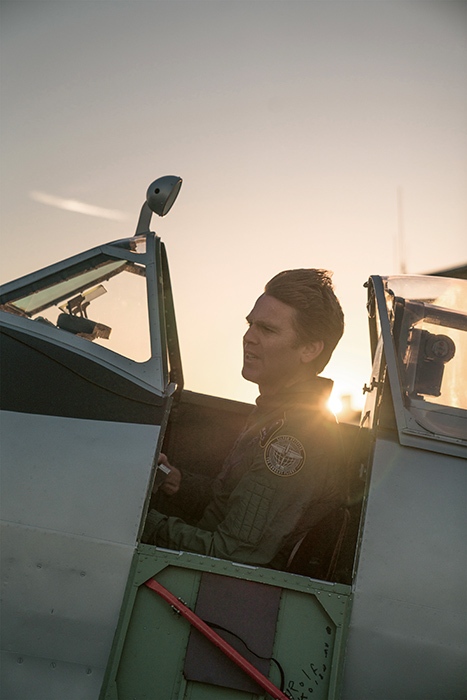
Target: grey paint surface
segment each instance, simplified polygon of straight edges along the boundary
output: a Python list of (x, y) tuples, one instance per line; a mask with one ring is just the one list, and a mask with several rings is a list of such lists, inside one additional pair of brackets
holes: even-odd
[(346, 661), (343, 700), (462, 700), (466, 697), (465, 662), (467, 651), (467, 562), (465, 545), (467, 502), (467, 460), (401, 446), (396, 442), (378, 439), (376, 444), (361, 552), (356, 582)]
[(64, 699), (64, 687), (68, 698), (97, 698), (111, 645), (138, 533), (160, 428), (159, 426), (124, 424), (2, 412), (1, 425), (3, 483), (2, 488), (2, 642), (5, 658), (2, 668), (2, 685), (0, 696), (6, 700)]

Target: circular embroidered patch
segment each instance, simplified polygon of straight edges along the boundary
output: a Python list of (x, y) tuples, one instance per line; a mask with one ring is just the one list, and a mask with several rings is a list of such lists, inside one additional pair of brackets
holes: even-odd
[(291, 476), (297, 473), (302, 468), (305, 461), (305, 449), (299, 440), (292, 436), (286, 435), (281, 435), (272, 439), (266, 446), (264, 453), (265, 462), (269, 470), (280, 476)]

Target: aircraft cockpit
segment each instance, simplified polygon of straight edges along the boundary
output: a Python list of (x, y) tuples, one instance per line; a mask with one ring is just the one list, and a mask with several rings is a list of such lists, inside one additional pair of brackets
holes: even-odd
[[(467, 436), (467, 281), (441, 277), (371, 277), (367, 283), (370, 336), (373, 364), (361, 426), (340, 425), (348, 458), (343, 477), (349, 484), (348, 508), (340, 508), (341, 520), (321, 520), (284, 570), (250, 565), (208, 555), (144, 544), (142, 535), (150, 502), (158, 510), (160, 491), (152, 496), (161, 451), (182, 470), (214, 478), (253, 408), (248, 404), (184, 390), (169, 272), (164, 244), (149, 228), (152, 212), (164, 217), (173, 203), (182, 179), (168, 175), (150, 184), (134, 237), (101, 245), (0, 287), (2, 498), (2, 650), (1, 697), (60, 699), (65, 696), (108, 699), (117, 697), (216, 698), (264, 697), (329, 700), (465, 697), (465, 505)], [(176, 502), (163, 512), (176, 517)]]

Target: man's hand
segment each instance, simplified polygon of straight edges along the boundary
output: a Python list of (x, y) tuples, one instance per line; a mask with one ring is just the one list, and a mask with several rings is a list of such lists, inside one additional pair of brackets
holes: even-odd
[(162, 464), (169, 468), (170, 472), (166, 477), (160, 487), (163, 492), (170, 496), (175, 495), (178, 491), (180, 487), (182, 475), (180, 471), (175, 467), (170, 464), (166, 455), (162, 453), (159, 456), (158, 464)]

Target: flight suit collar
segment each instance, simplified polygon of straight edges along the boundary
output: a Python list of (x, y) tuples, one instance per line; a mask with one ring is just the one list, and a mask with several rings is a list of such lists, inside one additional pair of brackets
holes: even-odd
[(289, 404), (310, 406), (324, 408), (328, 400), (333, 387), (332, 380), (322, 377), (315, 376), (307, 381), (297, 383), (278, 393), (270, 396), (264, 396), (260, 395), (256, 400), (256, 404), (260, 412), (273, 410), (277, 408), (285, 407)]

